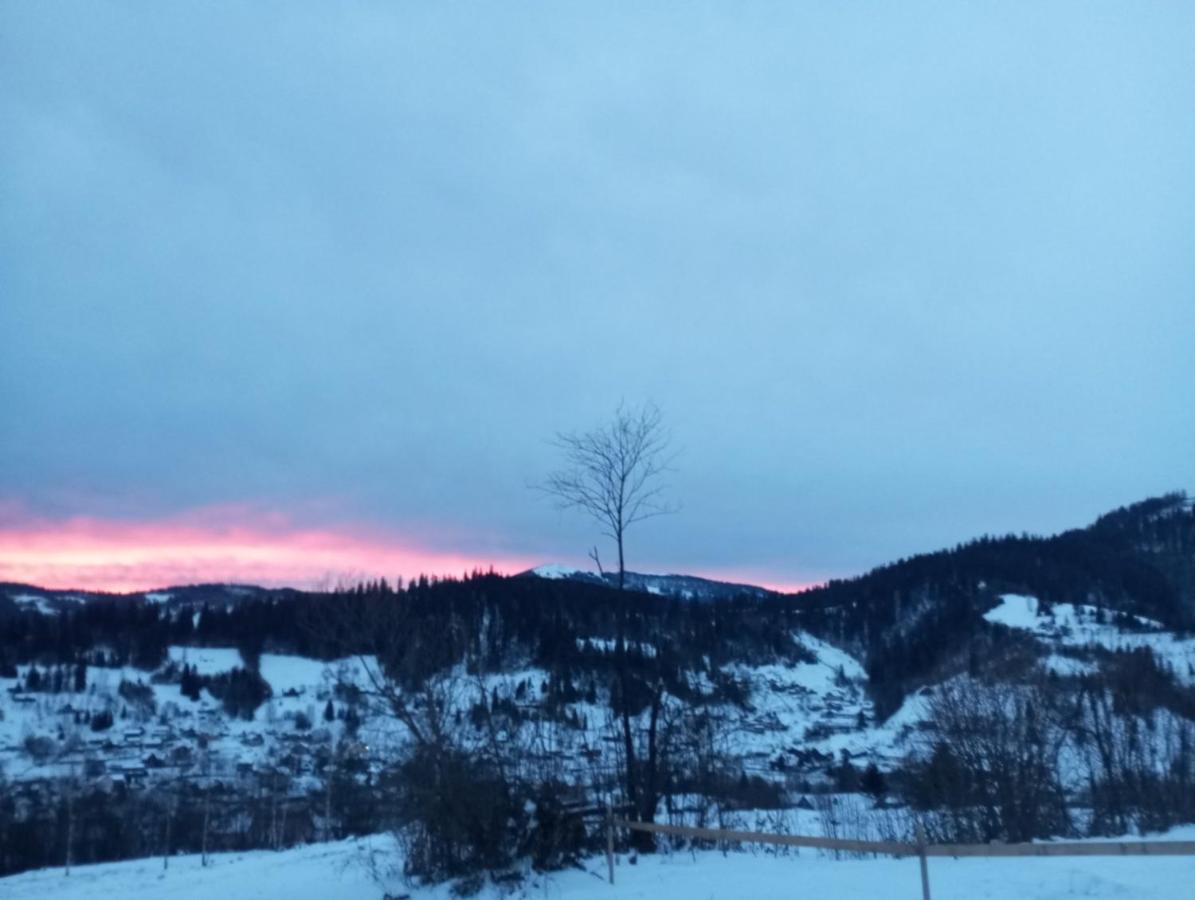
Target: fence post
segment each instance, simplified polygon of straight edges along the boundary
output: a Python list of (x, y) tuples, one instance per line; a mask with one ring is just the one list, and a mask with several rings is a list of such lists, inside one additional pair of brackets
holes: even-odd
[(606, 812), (606, 825), (608, 876), (610, 885), (614, 885), (614, 828), (612, 807), (607, 803)]
[(918, 821), (916, 827), (916, 832), (917, 846), (920, 864), (920, 870), (923, 900), (931, 900), (926, 849), (926, 845), (924, 829), (922, 823)]

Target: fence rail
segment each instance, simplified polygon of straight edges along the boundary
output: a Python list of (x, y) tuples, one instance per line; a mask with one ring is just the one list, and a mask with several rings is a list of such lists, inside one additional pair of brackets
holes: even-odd
[(925, 855), (933, 857), (1046, 857), (1069, 856), (1139, 856), (1143, 855), (1160, 856), (1195, 855), (1195, 841), (1160, 841), (1156, 842), (1058, 842), (1035, 844), (935, 844), (925, 846)]
[(917, 845), (897, 842), (877, 842), (807, 836), (788, 835), (636, 822), (628, 820), (615, 820), (615, 826), (631, 830), (659, 834), (665, 834), (704, 840), (752, 843), (768, 843), (787, 846), (858, 852), (880, 853), (899, 857), (917, 855)]
[(608, 830), (607, 851), (611, 885), (614, 879), (613, 834), (615, 828), (713, 841), (759, 843), (840, 851), (872, 853), (901, 857), (920, 857), (923, 900), (930, 900), (927, 857), (1026, 857), (1093, 856), (1162, 856), (1195, 855), (1195, 841), (1122, 841), (966, 844), (936, 844), (856, 840), (670, 825), (617, 819), (612, 814), (607, 817)]

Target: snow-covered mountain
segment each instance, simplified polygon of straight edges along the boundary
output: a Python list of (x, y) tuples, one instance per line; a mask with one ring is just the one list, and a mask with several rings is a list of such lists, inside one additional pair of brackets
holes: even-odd
[[(625, 585), (628, 590), (692, 600), (708, 600), (748, 596), (761, 598), (777, 595), (774, 591), (754, 585), (714, 580), (696, 576), (677, 574), (648, 574), (629, 571), (625, 573)], [(521, 573), (519, 577), (537, 577), (552, 580), (569, 580), (612, 587), (617, 587), (617, 573), (606, 572), (604, 576), (594, 572), (577, 569), (557, 564), (546, 564)]]
[(218, 583), (162, 587), (150, 590), (115, 593), (74, 589), (52, 589), (22, 583), (0, 582), (0, 614), (7, 610), (34, 609), (46, 614), (57, 614), (66, 609), (78, 609), (80, 605), (90, 602), (146, 603), (171, 607), (201, 606), (205, 603), (223, 606), (256, 599), (283, 598), (296, 596), (301, 592), (291, 588), (269, 588), (252, 585)]
[[(95, 801), (91, 833), (103, 833), (102, 816), (134, 816), (152, 830), (163, 791), (196, 816), (196, 783), (217, 791), (231, 813), (213, 826), (228, 846), (274, 846), (372, 826), (352, 802), (367, 802), (412, 735), (404, 721), (371, 701), (370, 650), (329, 650), (311, 617), (356, 602), (406, 610), (397, 645), (403, 664), (444, 689), (445, 713), (463, 750), (483, 755), (496, 733), (513, 752), (512, 765), (535, 767), (572, 791), (607, 792), (618, 782), (624, 736), (617, 712), (620, 677), (637, 679), (640, 692), (630, 731), (643, 744), (654, 715), (690, 748), (697, 732), (717, 748), (716, 787), (727, 809), (755, 802), (791, 807), (812, 792), (848, 790), (868, 770), (906, 778), (942, 750), (934, 702), (969, 681), (1012, 697), (1047, 689), (1055, 700), (1080, 698), (1115, 734), (1151, 734), (1145, 771), (1173, 773), (1195, 719), (1195, 644), (1189, 625), (1195, 605), (1195, 509), (1176, 495), (1117, 510), (1090, 526), (1047, 538), (989, 538), (900, 562), (795, 596), (689, 576), (630, 574), (628, 603), (616, 596), (609, 576), (549, 565), (515, 576), (418, 581), (399, 594), (380, 582), (340, 596), (215, 584), (118, 596), (0, 584), (0, 771), (19, 810), (32, 810), (24, 860), (53, 845), (65, 783)], [(1069, 740), (1064, 787), (1073, 805), (1090, 804), (1094, 783), (1120, 775), (1082, 768), (1089, 745)], [(691, 788), (676, 788), (678, 806), (692, 801)], [(1178, 808), (1165, 812), (1171, 823), (1191, 820)]]

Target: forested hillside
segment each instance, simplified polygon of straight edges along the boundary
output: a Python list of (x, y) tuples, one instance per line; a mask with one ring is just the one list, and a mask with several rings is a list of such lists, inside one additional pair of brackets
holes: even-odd
[[(570, 812), (606, 802), (626, 804), (637, 818), (703, 821), (743, 808), (784, 809), (813, 794), (866, 792), (886, 809), (883, 829), (900, 831), (915, 811), (942, 837), (985, 841), (1166, 826), (1195, 817), (1195, 642), (1187, 636), (1195, 615), (1195, 509), (1184, 495), (1169, 495), (1109, 513), (1090, 526), (1051, 537), (986, 537), (791, 596), (724, 585), (695, 597), (695, 580), (637, 580), (650, 591), (618, 591), (598, 577), (474, 574), (458, 579), (380, 580), (329, 593), (210, 585), (117, 596), (0, 585), (0, 776), (9, 783), (0, 814), (3, 871), (57, 863), (68, 853), (94, 860), (181, 849), (269, 847), (394, 827), (405, 838), (407, 863), (425, 878), (453, 877), (530, 854), (544, 867), (564, 864), (591, 844), (593, 831)], [(1039, 798), (1015, 811), (981, 792), (995, 770), (1016, 773), (1000, 790)], [(959, 756), (976, 723), (1002, 741)], [(1003, 754), (1028, 749), (1029, 769), (1006, 769)]]

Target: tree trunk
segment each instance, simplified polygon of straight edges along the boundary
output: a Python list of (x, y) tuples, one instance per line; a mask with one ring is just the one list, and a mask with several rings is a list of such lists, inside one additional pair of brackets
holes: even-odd
[[(662, 702), (663, 686), (658, 683), (654, 689), (649, 723), (646, 768), (643, 789), (641, 793), (641, 806), (639, 816), (641, 822), (653, 823), (659, 798), (659, 758), (657, 741), (659, 714)], [(643, 833), (645, 850), (654, 850), (655, 846), (654, 834)]]
[[(627, 801), (635, 816), (639, 815), (638, 768), (630, 709), (629, 674), (626, 633), (628, 616), (627, 601), (625, 595), (625, 573), (624, 552), (621, 529), (616, 531), (618, 555), (618, 627), (616, 649), (618, 664), (619, 696), (625, 759), (625, 786)], [(632, 833), (632, 843), (637, 847), (645, 836), (650, 841), (651, 836), (637, 831)]]
[(623, 538), (621, 528), (617, 532), (618, 561), (619, 571), (618, 591), (623, 591), (625, 586), (625, 567)]

